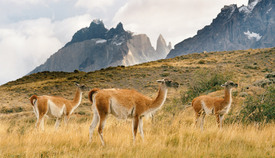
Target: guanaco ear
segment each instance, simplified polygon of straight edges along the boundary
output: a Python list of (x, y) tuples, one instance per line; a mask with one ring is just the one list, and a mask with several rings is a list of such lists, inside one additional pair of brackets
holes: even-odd
[(75, 83), (75, 84), (78, 88), (80, 85), (76, 82)]

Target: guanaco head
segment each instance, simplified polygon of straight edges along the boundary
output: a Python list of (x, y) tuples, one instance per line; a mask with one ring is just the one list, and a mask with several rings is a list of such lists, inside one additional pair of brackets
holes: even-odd
[(178, 83), (171, 80), (167, 78), (165, 78), (161, 80), (157, 80), (157, 82), (162, 84), (168, 87), (178, 88), (179, 86), (179, 84)]
[(224, 84), (220, 86), (227, 88), (228, 89), (230, 89), (236, 87), (238, 87), (238, 84), (233, 82), (234, 81), (228, 81)]
[(86, 86), (87, 85), (81, 84), (75, 83), (75, 85), (82, 91), (86, 91), (90, 89)]

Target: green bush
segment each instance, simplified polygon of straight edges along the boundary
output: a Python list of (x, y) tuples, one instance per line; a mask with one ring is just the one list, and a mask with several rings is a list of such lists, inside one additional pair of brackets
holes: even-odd
[(240, 121), (243, 123), (268, 123), (275, 120), (275, 103), (274, 99), (275, 93), (275, 88), (274, 83), (272, 86), (268, 87), (266, 91), (263, 95), (255, 96), (251, 96), (247, 97), (246, 102), (245, 100), (244, 106), (236, 118), (236, 121)]
[(205, 64), (207, 62), (205, 60), (201, 60), (197, 63), (200, 64)]
[(232, 79), (233, 77), (233, 72), (227, 70), (221, 69), (202, 69), (195, 71), (191, 78), (189, 83), (187, 93), (186, 91), (182, 97), (182, 101), (184, 105), (185, 104), (189, 102), (196, 97), (202, 94), (203, 93), (208, 93), (222, 89), (221, 85), (225, 83), (227, 81)]

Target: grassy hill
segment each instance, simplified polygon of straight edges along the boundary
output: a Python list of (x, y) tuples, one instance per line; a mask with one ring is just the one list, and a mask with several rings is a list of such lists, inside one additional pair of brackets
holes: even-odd
[[(0, 157), (7, 157), (125, 157), (275, 157), (274, 151), (275, 141), (272, 133), (275, 129), (273, 122), (262, 125), (256, 124), (247, 125), (236, 123), (234, 119), (245, 105), (247, 97), (264, 94), (267, 90), (260, 86), (254, 86), (260, 81), (265, 79), (265, 75), (274, 71), (275, 65), (275, 48), (221, 52), (198, 53), (126, 67), (122, 66), (108, 68), (93, 72), (82, 72), (76, 71), (72, 73), (58, 72), (43, 72), (30, 75), (8, 83), (0, 87)], [(92, 109), (87, 97), (88, 91), (84, 93), (82, 103), (75, 111), (67, 127), (62, 124), (58, 131), (53, 130), (55, 119), (47, 118), (44, 132), (34, 130), (36, 118), (32, 111), (32, 107), (28, 99), (32, 95), (53, 95), (73, 99), (76, 88), (74, 82), (84, 83), (91, 88), (123, 88), (134, 89), (152, 98), (156, 95), (158, 86), (155, 80), (168, 77), (180, 83), (180, 87), (176, 89), (169, 89), (167, 99), (162, 109), (157, 112), (153, 121), (149, 118), (144, 123), (145, 140), (143, 143), (138, 134), (136, 145), (132, 145), (131, 121), (118, 120), (111, 116), (107, 120), (104, 131), (104, 135), (107, 146), (102, 148), (98, 135), (95, 131), (92, 144), (88, 144), (88, 131), (92, 118)], [(194, 87), (202, 89), (197, 93), (223, 97), (223, 90), (219, 85), (221, 81), (229, 79), (239, 83), (239, 87), (233, 91), (233, 105), (229, 115), (225, 117), (227, 119), (224, 128), (220, 131), (217, 127), (213, 116), (206, 117), (205, 129), (202, 133), (199, 129), (193, 127), (194, 113), (189, 103), (193, 98), (194, 93), (189, 93)], [(207, 83), (208, 87), (202, 88)]]

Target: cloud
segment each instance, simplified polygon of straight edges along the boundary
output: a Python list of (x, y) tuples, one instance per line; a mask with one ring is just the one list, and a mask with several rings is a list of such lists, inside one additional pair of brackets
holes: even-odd
[(76, 16), (64, 19), (65, 20), (55, 21), (54, 24), (54, 32), (56, 37), (64, 44), (68, 42), (72, 39), (73, 34), (80, 29), (86, 27), (88, 27), (91, 22), (94, 18), (90, 17), (92, 16), (88, 14), (83, 14), (85, 15)]
[(113, 4), (114, 0), (78, 0), (75, 5), (76, 7), (80, 7), (85, 8), (89, 10), (98, 9), (98, 8), (100, 9), (104, 9), (108, 6), (111, 6)]
[(37, 66), (45, 62), (48, 57), (53, 54), (59, 49), (63, 47), (66, 42), (70, 41), (73, 34), (78, 30), (84, 27), (89, 26), (91, 19), (90, 15), (83, 15), (69, 18), (59, 21), (53, 21), (48, 18), (42, 18), (31, 20), (26, 20), (0, 27), (0, 65), (1, 69), (0, 74), (0, 85), (8, 81), (16, 79), (25, 75), (35, 68)]
[(3, 2), (8, 3), (12, 3), (16, 5), (30, 5), (31, 3), (31, 5), (35, 4), (44, 3), (44, 1), (42, 0), (19, 0), (21, 1), (15, 0), (2, 0)]
[(53, 31), (53, 26), (49, 19), (39, 19), (35, 20), (24, 21), (10, 26), (10, 28), (0, 29), (0, 47), (1, 51), (0, 56), (0, 64), (1, 70), (0, 75), (1, 83), (9, 81), (11, 79), (15, 79), (19, 77), (23, 76), (29, 72), (33, 68), (40, 63), (42, 63), (50, 54), (54, 53), (57, 49), (61, 47), (60, 41), (54, 36)]
[(120, 8), (113, 19), (114, 24), (120, 21), (124, 24), (126, 29), (129, 30), (140, 33), (145, 33), (150, 36), (152, 43), (155, 43), (159, 34), (162, 34), (167, 41), (171, 41), (173, 45), (187, 38), (194, 36), (198, 30), (211, 23), (212, 19), (216, 17), (222, 7), (226, 4), (231, 4), (235, 2), (241, 3), (248, 0), (239, 1), (235, 0), (236, 1), (230, 0), (225, 1), (217, 0), (211, 0), (207, 1), (203, 0), (194, 0), (190, 1), (184, 0), (169, 0), (171, 1), (163, 0), (130, 0), (126, 3)]

